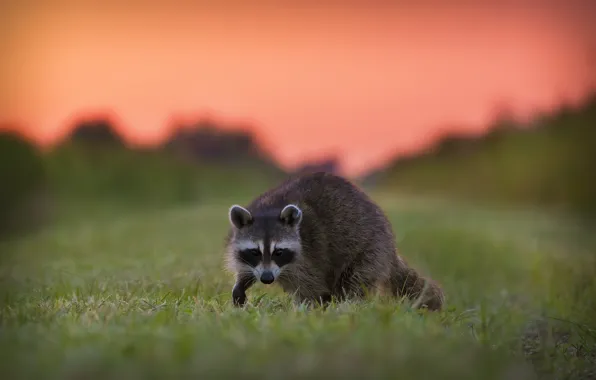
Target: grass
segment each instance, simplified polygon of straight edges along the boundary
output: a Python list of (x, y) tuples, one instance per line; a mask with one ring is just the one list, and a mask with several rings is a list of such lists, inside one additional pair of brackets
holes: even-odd
[(27, 238), (3, 243), (0, 310), (0, 370), (10, 378), (154, 378), (177, 377), (214, 378), (226, 375), (260, 379), (330, 377), (355, 378), (527, 379), (555, 375), (561, 378), (575, 378), (594, 370), (596, 331), (592, 317), (596, 316), (596, 286), (593, 278), (595, 238), (588, 229), (570, 219), (528, 211), (487, 209), (451, 202), (376, 194), (377, 199), (393, 221), (401, 253), (415, 266), (444, 285), (448, 299), (447, 309), (440, 313), (420, 313), (410, 309), (406, 303), (372, 298), (366, 301), (335, 304), (325, 310), (295, 306), (278, 288), (256, 285), (250, 292), (246, 309), (234, 309), (231, 304), (232, 276), (223, 271), (222, 243), (227, 227), (226, 211), (232, 200), (212, 201), (184, 207), (126, 213), (111, 210), (77, 219), (69, 218)]

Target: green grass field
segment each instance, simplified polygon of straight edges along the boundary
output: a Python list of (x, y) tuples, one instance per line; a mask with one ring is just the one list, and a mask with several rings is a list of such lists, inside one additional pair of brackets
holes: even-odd
[(97, 215), (65, 219), (38, 233), (2, 245), (0, 332), (2, 378), (65, 378), (76, 379), (193, 377), (198, 379), (231, 376), (264, 379), (322, 378), (503, 379), (528, 379), (556, 375), (561, 378), (595, 375), (596, 337), (596, 285), (593, 279), (596, 237), (572, 219), (529, 211), (492, 210), (437, 200), (407, 198), (378, 194), (374, 196), (390, 216), (397, 234), (399, 248), (409, 262), (444, 285), (448, 306), (442, 313), (419, 313), (396, 301), (373, 299), (364, 302), (335, 304), (325, 310), (296, 306), (277, 288), (258, 285), (251, 290), (246, 309), (234, 309), (231, 304), (232, 276), (223, 271), (222, 243), (227, 229), (227, 207), (239, 199), (202, 202), (193, 206), (125, 213), (107, 210)]

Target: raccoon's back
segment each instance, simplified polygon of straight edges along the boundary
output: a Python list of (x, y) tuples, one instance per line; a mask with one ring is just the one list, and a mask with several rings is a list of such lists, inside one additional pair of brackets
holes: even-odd
[(381, 250), (385, 251), (394, 249), (394, 236), (388, 220), (380, 208), (362, 191), (349, 181), (341, 177), (327, 173), (319, 172), (290, 178), (279, 186), (261, 195), (248, 206), (251, 211), (257, 211), (262, 209), (281, 208), (290, 203), (296, 204), (302, 209), (304, 216), (300, 231), (304, 252), (318, 255), (325, 254), (332, 261), (331, 265), (338, 265), (346, 259), (353, 258), (363, 254)]

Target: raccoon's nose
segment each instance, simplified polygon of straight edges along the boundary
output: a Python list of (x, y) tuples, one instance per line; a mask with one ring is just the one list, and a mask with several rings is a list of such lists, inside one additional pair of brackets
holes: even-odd
[(273, 283), (274, 279), (273, 273), (270, 271), (264, 271), (261, 275), (260, 279), (262, 283), (266, 284), (270, 284)]

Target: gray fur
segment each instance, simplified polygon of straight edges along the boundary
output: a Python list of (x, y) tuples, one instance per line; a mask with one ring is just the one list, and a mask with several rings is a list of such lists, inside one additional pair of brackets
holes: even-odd
[[(348, 180), (328, 173), (313, 173), (290, 178), (280, 185), (260, 195), (245, 208), (230, 208), (231, 228), (226, 240), (227, 252), (226, 260), (228, 269), (237, 275), (233, 296), (236, 304), (242, 305), (246, 299), (244, 291), (255, 283), (254, 270), (237, 258), (237, 245), (263, 244), (264, 239), (298, 248), (293, 262), (279, 269), (275, 280), (285, 291), (294, 295), (297, 301), (329, 301), (332, 297), (338, 299), (363, 297), (366, 293), (365, 289), (389, 293), (397, 297), (405, 296), (415, 301), (416, 306), (424, 306), (431, 310), (440, 310), (444, 302), (444, 295), (437, 283), (423, 277), (398, 254), (391, 225), (382, 210), (362, 191)], [(266, 252), (262, 252), (264, 263), (272, 256), (269, 248), (265, 247)]]

